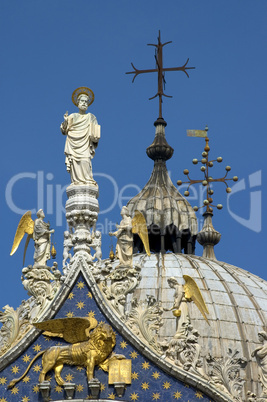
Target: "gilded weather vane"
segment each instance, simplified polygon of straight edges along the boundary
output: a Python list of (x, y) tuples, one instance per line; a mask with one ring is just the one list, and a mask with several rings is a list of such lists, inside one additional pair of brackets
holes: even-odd
[(208, 130), (208, 126), (203, 130), (187, 130), (187, 135), (194, 137), (204, 137), (206, 144), (202, 153), (202, 160), (193, 159), (193, 164), (201, 163), (202, 166), (199, 168), (204, 175), (204, 179), (194, 180), (189, 177), (189, 169), (184, 169), (183, 173), (187, 176), (188, 180), (184, 182), (180, 180), (177, 181), (178, 186), (184, 184), (188, 184), (188, 188), (184, 193), (185, 196), (189, 196), (189, 192), (190, 186), (195, 184), (200, 183), (206, 188), (206, 198), (203, 202), (203, 206), (199, 207), (195, 206), (193, 209), (197, 212), (199, 208), (206, 207), (206, 212), (213, 212), (212, 206), (218, 209), (222, 209), (222, 204), (213, 205), (213, 199), (212, 197), (214, 192), (211, 188), (211, 183), (220, 182), (224, 183), (226, 186), (226, 192), (230, 193), (232, 189), (228, 186), (227, 181), (231, 180), (238, 181), (237, 175), (232, 178), (227, 177), (228, 173), (231, 169), (230, 165), (225, 167), (226, 174), (220, 178), (215, 179), (211, 176), (209, 171), (213, 166), (215, 162), (221, 163), (223, 161), (222, 157), (218, 157), (217, 159), (213, 160), (209, 160), (209, 153), (210, 149), (209, 144), (209, 139), (207, 134)]
[(148, 44), (148, 46), (155, 46), (156, 49), (155, 53), (156, 67), (155, 69), (138, 70), (131, 62), (132, 68), (133, 66), (134, 71), (128, 72), (125, 74), (135, 74), (132, 81), (133, 83), (138, 74), (157, 72), (158, 74), (158, 92), (153, 97), (149, 98), (150, 100), (159, 97), (159, 118), (162, 118), (162, 96), (169, 97), (173, 97), (165, 94), (163, 88), (165, 88), (165, 71), (182, 71), (189, 77), (187, 70), (196, 68), (194, 67), (187, 67), (189, 59), (188, 58), (186, 62), (183, 66), (179, 67), (173, 67), (167, 68), (163, 67), (163, 47), (168, 44), (173, 42), (171, 41), (165, 43), (161, 43), (160, 32), (159, 30), (158, 44)]

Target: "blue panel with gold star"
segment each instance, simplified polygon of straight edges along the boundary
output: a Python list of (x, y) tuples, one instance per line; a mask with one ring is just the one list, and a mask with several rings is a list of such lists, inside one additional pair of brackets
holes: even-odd
[[(99, 398), (103, 399), (125, 401), (156, 401), (161, 402), (174, 401), (195, 402), (193, 401), (212, 402), (210, 398), (167, 374), (150, 361), (142, 356), (126, 339), (114, 330), (116, 334), (116, 345), (114, 349), (115, 353), (124, 355), (128, 359), (132, 359), (132, 384), (128, 385), (122, 397), (117, 396), (113, 385), (108, 385), (108, 373), (95, 366), (95, 377), (101, 382)], [(59, 338), (40, 335), (24, 352), (19, 358), (0, 373), (0, 402), (26, 402), (43, 400), (38, 387), (38, 379), (42, 366), (42, 357), (37, 358), (24, 378), (11, 389), (7, 389), (7, 386), (12, 379), (20, 377), (24, 372), (33, 358), (41, 351), (56, 345), (68, 345), (65, 341)], [(54, 318), (79, 317), (94, 317), (98, 322), (105, 322), (112, 326), (100, 310), (82, 274), (80, 274), (63, 305)], [(92, 399), (89, 391), (85, 368), (77, 366), (64, 365), (61, 375), (66, 382), (71, 382), (76, 384), (74, 399)], [(50, 381), (51, 389), (50, 397), (52, 401), (65, 399), (63, 387), (57, 385), (52, 371), (47, 374), (46, 380)]]

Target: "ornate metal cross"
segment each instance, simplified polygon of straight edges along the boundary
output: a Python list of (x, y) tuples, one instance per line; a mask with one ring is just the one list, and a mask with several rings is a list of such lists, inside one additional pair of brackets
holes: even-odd
[(130, 72), (126, 72), (126, 74), (135, 74), (132, 81), (133, 83), (138, 74), (157, 72), (158, 74), (158, 92), (153, 97), (149, 98), (150, 100), (156, 98), (158, 95), (159, 99), (159, 118), (162, 118), (162, 96), (168, 97), (172, 97), (165, 94), (163, 90), (163, 85), (164, 87), (166, 82), (165, 79), (165, 71), (183, 71), (189, 79), (189, 73), (188, 75), (187, 70), (196, 68), (194, 67), (187, 67), (189, 59), (188, 58), (186, 62), (182, 67), (164, 68), (163, 65), (163, 47), (168, 44), (173, 42), (171, 41), (165, 43), (161, 43), (160, 32), (159, 30), (158, 44), (148, 44), (148, 46), (155, 46), (156, 48), (155, 56), (156, 62), (156, 69), (139, 70), (131, 63), (134, 70)]

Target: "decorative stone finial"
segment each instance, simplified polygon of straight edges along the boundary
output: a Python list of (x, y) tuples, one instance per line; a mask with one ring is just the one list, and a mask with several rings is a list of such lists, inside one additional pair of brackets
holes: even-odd
[(168, 143), (165, 137), (165, 128), (167, 124), (163, 118), (158, 118), (155, 122), (154, 124), (156, 128), (155, 138), (152, 144), (147, 148), (146, 152), (149, 158), (150, 158), (155, 161), (158, 160), (166, 161), (172, 157), (174, 151), (173, 149)]
[(217, 231), (214, 228), (212, 222), (212, 216), (213, 216), (212, 212), (210, 212), (206, 211), (203, 215), (204, 219), (204, 224), (202, 229), (197, 235), (197, 240), (203, 247), (203, 257), (211, 259), (216, 260), (215, 254), (214, 251), (214, 246), (219, 243), (219, 242), (221, 238), (221, 234)]

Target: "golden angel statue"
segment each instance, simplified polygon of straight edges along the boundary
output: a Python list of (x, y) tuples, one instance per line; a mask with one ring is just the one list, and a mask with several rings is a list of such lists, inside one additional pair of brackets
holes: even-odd
[(60, 337), (71, 344), (66, 346), (52, 346), (45, 350), (40, 352), (34, 357), (21, 377), (14, 379), (9, 383), (8, 388), (12, 388), (17, 383), (22, 380), (28, 372), (35, 361), (42, 355), (42, 369), (39, 376), (39, 383), (45, 381), (46, 374), (53, 369), (55, 373), (55, 378), (58, 385), (62, 386), (66, 382), (62, 379), (61, 374), (64, 364), (79, 366), (86, 368), (88, 382), (94, 378), (94, 369), (96, 365), (108, 372), (108, 365), (110, 360), (114, 358), (122, 359), (125, 356), (112, 354), (112, 351), (116, 343), (116, 336), (111, 326), (102, 322), (98, 324), (97, 320), (92, 317), (88, 318), (82, 317), (74, 317), (72, 318), (66, 318), (50, 320), (34, 324), (34, 326), (44, 331), (42, 335)]
[(173, 315), (178, 318), (177, 330), (174, 338), (186, 338), (188, 334), (188, 328), (191, 322), (190, 317), (188, 306), (188, 302), (193, 301), (198, 308), (200, 312), (203, 316), (208, 324), (209, 324), (206, 314), (209, 314), (208, 310), (199, 288), (194, 279), (187, 275), (182, 275), (185, 281), (184, 285), (178, 283), (178, 281), (173, 277), (168, 278), (167, 280), (169, 287), (175, 289), (174, 298), (174, 303), (170, 310), (173, 310)]
[(119, 259), (120, 263), (119, 265), (126, 266), (132, 266), (133, 250), (133, 234), (138, 234), (142, 241), (146, 252), (150, 257), (150, 251), (148, 235), (146, 221), (142, 213), (136, 210), (132, 220), (129, 210), (126, 206), (122, 206), (121, 213), (122, 219), (119, 225), (117, 225), (117, 231), (108, 233), (111, 236), (117, 236), (116, 254)]
[(26, 241), (24, 251), (23, 264), (24, 266), (26, 252), (30, 239), (33, 238), (34, 242), (35, 251), (34, 252), (34, 267), (41, 266), (46, 266), (46, 262), (51, 258), (50, 250), (51, 246), (51, 233), (54, 233), (54, 229), (50, 230), (50, 224), (43, 221), (45, 217), (44, 213), (41, 208), (37, 213), (37, 218), (34, 222), (31, 217), (31, 211), (27, 211), (22, 217), (17, 228), (13, 244), (10, 255), (14, 254), (18, 248), (21, 241), (26, 232), (28, 235)]

